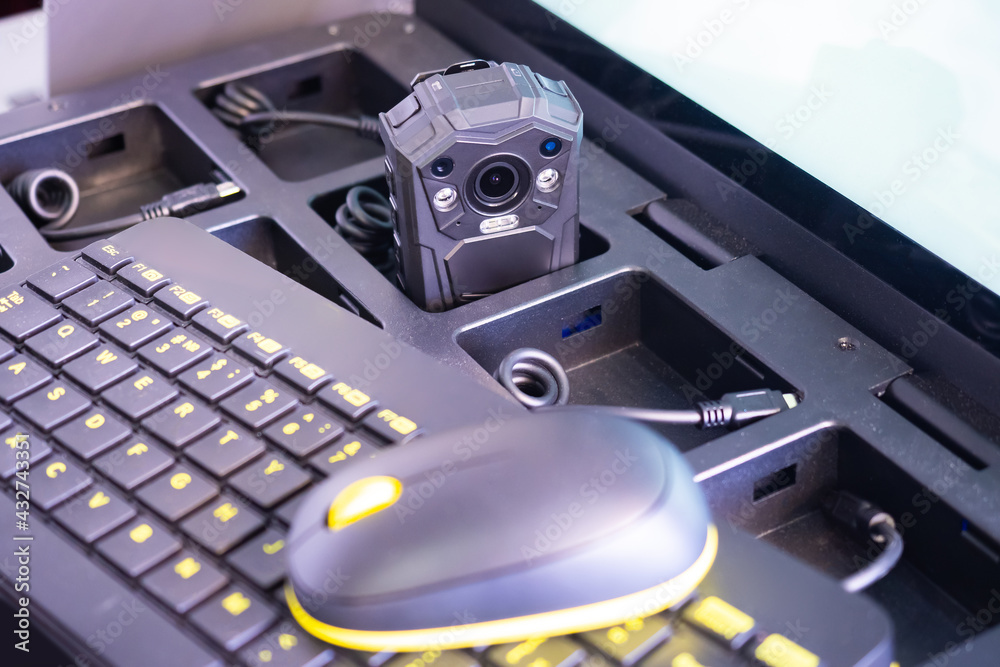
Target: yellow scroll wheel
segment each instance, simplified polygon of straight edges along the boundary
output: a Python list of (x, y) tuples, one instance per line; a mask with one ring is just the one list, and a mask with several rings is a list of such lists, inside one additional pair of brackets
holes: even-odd
[(342, 490), (331, 504), (328, 515), (328, 526), (335, 531), (393, 505), (402, 494), (402, 484), (398, 479), (388, 476), (372, 476), (355, 481)]

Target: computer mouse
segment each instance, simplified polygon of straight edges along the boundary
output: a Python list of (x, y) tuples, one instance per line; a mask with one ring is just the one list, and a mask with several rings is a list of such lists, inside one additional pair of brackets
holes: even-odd
[(525, 415), (419, 438), (344, 468), (311, 491), (296, 513), (286, 544), (287, 581), (284, 593), (293, 615), (305, 630), (326, 642), (357, 649), (405, 651), (483, 645), (597, 629), (658, 612), (686, 599), (713, 565), (718, 535), (705, 501), (684, 458), (671, 443), (647, 427), (615, 417), (554, 411)]

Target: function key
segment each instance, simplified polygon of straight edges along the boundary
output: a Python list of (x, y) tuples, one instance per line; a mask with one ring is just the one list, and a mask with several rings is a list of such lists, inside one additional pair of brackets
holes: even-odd
[(269, 440), (297, 457), (305, 457), (339, 437), (345, 430), (341, 424), (327, 412), (311, 406), (298, 408), (292, 414), (284, 417), (265, 430), (264, 434)]
[(263, 508), (268, 509), (276, 505), (310, 483), (311, 479), (308, 473), (294, 463), (280, 455), (270, 454), (246, 467), (228, 480), (231, 486)]
[(5, 431), (0, 437), (0, 477), (7, 479), (20, 469), (24, 469), (28, 466), (34, 466), (51, 453), (51, 449), (47, 443), (36, 436), (30, 435), (28, 431), (19, 425)]
[(193, 514), (182, 522), (181, 530), (208, 551), (218, 556), (227, 552), (263, 527), (264, 522), (262, 516), (244, 502), (239, 501), (229, 495), (224, 494)]
[(261, 633), (277, 619), (275, 612), (269, 607), (265, 601), (241, 587), (231, 586), (211, 599), (190, 614), (190, 621), (228, 651), (236, 651)]
[(143, 305), (138, 305), (116, 318), (106, 321), (100, 326), (100, 330), (109, 337), (129, 350), (133, 351), (143, 344), (173, 328), (173, 323), (166, 317), (154, 311)]
[(54, 265), (30, 276), (26, 281), (29, 285), (46, 296), (50, 301), (57, 302), (70, 295), (96, 282), (98, 277), (90, 270), (72, 261)]
[(249, 369), (217, 352), (210, 357), (198, 363), (180, 375), (178, 379), (181, 383), (202, 398), (210, 402), (217, 401), (237, 388), (251, 381), (255, 375)]
[(48, 510), (57, 504), (90, 485), (92, 481), (91, 477), (63, 455), (48, 459), (41, 465), (40, 469), (36, 468), (32, 471), (31, 480), (31, 502), (44, 510)]
[(274, 587), (285, 578), (285, 535), (270, 527), (263, 533), (254, 538), (236, 550), (228, 556), (227, 561), (237, 570), (262, 589), (268, 590)]
[(48, 329), (29, 338), (25, 344), (28, 349), (51, 365), (57, 367), (70, 360), (97, 346), (100, 342), (97, 336), (90, 332), (81, 325), (66, 320)]
[(0, 291), (0, 330), (19, 342), (34, 334), (59, 321), (62, 317), (52, 306), (36, 296), (24, 290), (12, 289)]
[(106, 402), (133, 421), (137, 421), (169, 402), (178, 395), (178, 391), (165, 379), (157, 374), (148, 372), (147, 369), (140, 369), (139, 373), (127, 381), (115, 385), (103, 393), (103, 397)]
[(709, 636), (734, 650), (739, 650), (751, 637), (756, 624), (752, 617), (716, 596), (711, 596), (695, 601), (686, 606), (682, 613), (683, 619)]
[(118, 270), (117, 277), (145, 297), (149, 297), (153, 292), (170, 283), (170, 279), (166, 278), (161, 272), (141, 262), (134, 262)]
[(666, 619), (657, 615), (646, 618), (634, 618), (621, 625), (606, 629), (587, 632), (579, 637), (584, 640), (624, 667), (630, 667), (667, 639), (670, 634), (670, 626)]
[(225, 426), (204, 437), (185, 450), (185, 455), (215, 476), (220, 478), (228, 475), (263, 453), (265, 449), (260, 440), (249, 435), (241, 429)]
[(174, 457), (161, 447), (151, 442), (133, 438), (124, 444), (97, 458), (92, 465), (128, 492), (174, 464)]
[[(250, 644), (241, 654), (244, 663), (250, 665), (266, 665), (270, 667), (295, 667), (328, 665), (335, 659), (331, 646), (315, 639), (289, 621), (284, 621)], [(350, 667), (352, 663), (342, 659), (331, 667)]]
[(102, 240), (94, 243), (85, 248), (82, 252), (83, 258), (96, 266), (108, 274), (112, 274), (133, 260), (133, 257), (124, 251), (117, 244)]
[(196, 314), (193, 318), (194, 325), (211, 337), (223, 343), (228, 343), (241, 333), (247, 330), (247, 325), (231, 314), (226, 313), (218, 308), (213, 308)]
[(51, 374), (35, 362), (24, 355), (17, 355), (12, 358), (0, 363), (0, 400), (8, 404), (24, 396), (47, 383), (52, 378)]
[(142, 586), (178, 613), (185, 613), (225, 586), (229, 581), (227, 576), (198, 554), (184, 550), (144, 577), (141, 582)]
[(135, 372), (138, 368), (138, 364), (118, 348), (106, 344), (68, 363), (64, 368), (66, 374), (93, 393), (99, 392)]
[(307, 394), (312, 394), (325, 383), (332, 380), (332, 376), (323, 368), (300, 357), (296, 356), (282, 362), (275, 367), (275, 371), (280, 377)]
[(132, 431), (130, 427), (111, 415), (107, 408), (94, 408), (54, 431), (53, 437), (84, 460), (88, 460), (119, 443), (131, 435)]
[(134, 299), (123, 291), (107, 283), (99, 282), (63, 300), (63, 306), (90, 326), (95, 326), (101, 322), (125, 310), (134, 304)]
[(262, 368), (270, 368), (280, 359), (289, 353), (289, 349), (279, 342), (256, 331), (252, 331), (234, 339), (232, 345), (240, 353)]
[(222, 409), (252, 429), (257, 430), (293, 408), (298, 403), (297, 399), (284, 389), (279, 389), (267, 381), (258, 379), (221, 402)]
[(64, 422), (84, 412), (90, 405), (90, 400), (78, 391), (62, 381), (58, 381), (45, 388), (17, 402), (14, 407), (30, 421), (44, 431), (49, 431)]
[(65, 528), (84, 542), (90, 544), (131, 518), (136, 514), (130, 505), (111, 488), (94, 488), (58, 509), (54, 513), (54, 518)]
[(179, 550), (181, 546), (181, 542), (159, 523), (147, 517), (141, 516), (96, 543), (96, 549), (130, 577), (135, 577), (145, 572)]
[(183, 465), (177, 465), (155, 480), (145, 485), (136, 492), (136, 497), (168, 521), (175, 522), (210, 500), (217, 495), (218, 490), (216, 486), (200, 474)]
[(206, 433), (219, 423), (219, 417), (199, 401), (182, 397), (174, 403), (160, 410), (142, 421), (143, 427), (174, 448), (180, 448)]
[(366, 440), (356, 437), (351, 438), (344, 438), (341, 443), (327, 448), (309, 459), (311, 465), (325, 475), (329, 475), (339, 470), (353, 460), (360, 459), (374, 458), (378, 453), (378, 448)]
[(366, 418), (363, 423), (367, 427), (383, 438), (390, 442), (399, 442), (413, 437), (419, 433), (419, 426), (413, 421), (388, 409), (383, 409)]
[(177, 330), (163, 335), (142, 347), (138, 352), (139, 356), (147, 361), (162, 372), (172, 377), (210, 354), (213, 348), (205, 341), (182, 330)]
[(165, 289), (157, 291), (153, 298), (153, 301), (181, 319), (188, 320), (196, 313), (210, 304), (198, 294), (177, 284), (173, 284)]
[(339, 382), (321, 390), (318, 395), (318, 399), (325, 405), (335, 410), (352, 421), (356, 421), (369, 411), (378, 405), (377, 401), (373, 400), (370, 396), (359, 389), (350, 386), (342, 382)]

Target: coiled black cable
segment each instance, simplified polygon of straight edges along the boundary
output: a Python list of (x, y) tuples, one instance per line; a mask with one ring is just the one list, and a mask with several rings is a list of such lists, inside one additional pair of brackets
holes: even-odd
[(380, 139), (378, 118), (366, 115), (355, 117), (315, 112), (279, 110), (273, 102), (259, 89), (244, 83), (230, 82), (225, 85), (222, 91), (216, 96), (212, 113), (226, 124), (239, 129), (250, 137), (255, 137), (275, 131), (281, 124), (310, 124), (327, 125), (355, 130), (359, 136), (375, 140)]
[(355, 186), (348, 191), (345, 202), (336, 209), (335, 216), (335, 229), (345, 240), (387, 278), (394, 280), (396, 269), (396, 258), (394, 249), (393, 228), (390, 204), (382, 194), (367, 186)]

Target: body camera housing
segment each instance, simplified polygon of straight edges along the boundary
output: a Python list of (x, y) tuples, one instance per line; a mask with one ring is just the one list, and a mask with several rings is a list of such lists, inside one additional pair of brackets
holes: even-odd
[(578, 181), (583, 114), (579, 104), (564, 83), (537, 74), (520, 64), (472, 61), (452, 66), (445, 71), (417, 76), (411, 94), (380, 117), (380, 132), (386, 148), (386, 177), (389, 185), (400, 281), (412, 300), (426, 310), (439, 312), (575, 263), (579, 254)]

